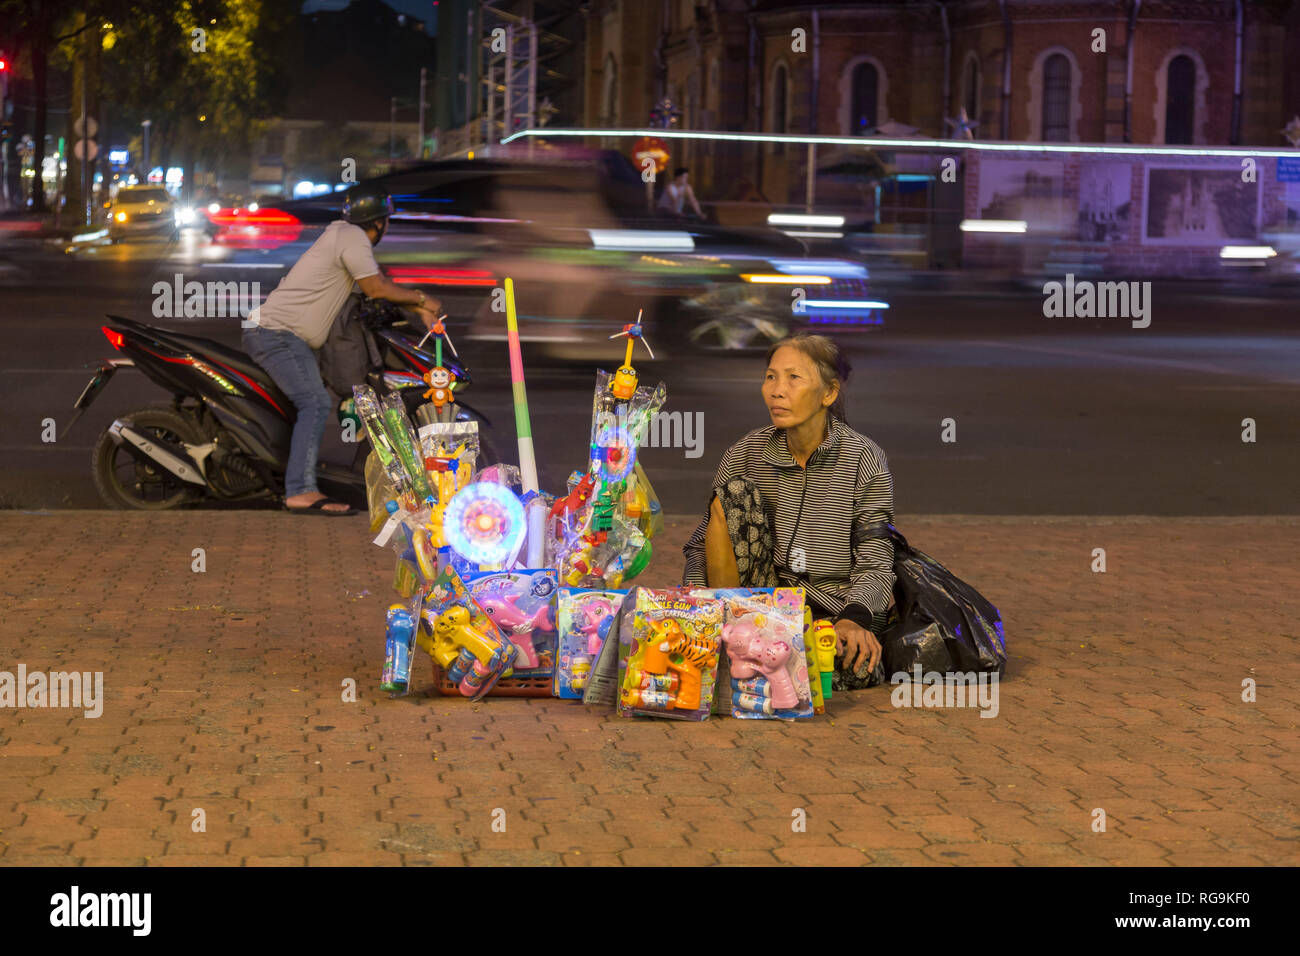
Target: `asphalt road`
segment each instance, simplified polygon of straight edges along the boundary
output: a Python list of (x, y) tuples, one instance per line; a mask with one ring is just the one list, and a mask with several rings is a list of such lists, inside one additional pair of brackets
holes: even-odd
[[(949, 283), (945, 291), (883, 281), (876, 292), (892, 303), (884, 329), (843, 336), (856, 368), (848, 389), (849, 422), (884, 448), (892, 467), (899, 520), (910, 513), (1227, 515), (1297, 513), (1300, 466), (1300, 311), (1292, 293), (1246, 294), (1211, 283), (1156, 284), (1150, 328), (1134, 330), (1125, 319), (1044, 319), (1042, 295)], [(0, 423), (0, 508), (101, 508), (90, 477), (90, 453), (97, 436), (115, 417), (167, 398), (139, 374), (121, 373), (71, 432), (62, 429), (94, 363), (112, 352), (98, 328), (109, 311), (149, 321), (154, 282), (172, 280), (176, 248), (157, 243), (109, 247), (71, 256), (29, 243), (0, 250), (0, 382), (5, 411)], [(736, 437), (767, 422), (759, 393), (762, 356), (670, 350), (659, 344), (656, 360), (637, 359), (642, 381), (668, 384), (668, 411), (682, 413), (681, 447), (644, 449), (643, 461), (668, 513), (702, 512), (717, 461)], [(560, 350), (525, 343), (528, 392), (543, 486), (553, 492), (586, 459), (594, 370), (617, 366), (618, 348), (595, 337)], [(500, 446), (514, 447), (505, 343), (471, 337), (471, 302), (449, 296), (450, 330), (476, 379), (466, 399), (491, 417)], [(284, 272), (276, 260), (245, 253), (239, 265), (214, 261), (186, 266), (186, 278), (257, 281), (268, 291)], [(191, 332), (238, 345), (238, 319), (181, 320)], [(332, 429), (322, 457), (343, 462), (352, 456)], [(46, 418), (56, 420), (56, 442), (40, 440)], [(955, 419), (956, 442), (942, 441), (942, 421)], [(1256, 442), (1241, 441), (1245, 418), (1256, 421)]]

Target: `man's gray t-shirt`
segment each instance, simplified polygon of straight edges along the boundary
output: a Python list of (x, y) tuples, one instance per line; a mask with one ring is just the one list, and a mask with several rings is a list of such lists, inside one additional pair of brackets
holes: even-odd
[(345, 303), (356, 281), (380, 273), (369, 238), (361, 227), (340, 220), (330, 224), (319, 238), (302, 256), (265, 300), (253, 321), (262, 328), (292, 331), (314, 349), (319, 349), (327, 338), (333, 321)]

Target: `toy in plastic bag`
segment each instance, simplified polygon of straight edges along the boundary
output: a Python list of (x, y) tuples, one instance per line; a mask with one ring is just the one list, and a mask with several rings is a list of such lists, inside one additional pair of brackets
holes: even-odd
[(601, 590), (560, 588), (558, 600), (558, 635), (557, 662), (553, 684), (553, 696), (565, 699), (582, 698), (596, 663), (616, 621), (620, 605), (628, 592), (621, 590)]
[(433, 583), (421, 613), (417, 644), (431, 656), (462, 695), (473, 700), (481, 699), (511, 670), (517, 652), (514, 644), (503, 635), (495, 623), (469, 593), (459, 575), (451, 568), (446, 568)]
[(421, 599), (417, 594), (411, 601), (391, 605), (386, 614), (386, 636), (385, 659), (381, 679), (380, 689), (396, 694), (406, 694), (410, 679), (411, 654), (416, 642), (417, 623), (420, 615)]
[(554, 667), (556, 643), (557, 595), (556, 571), (551, 569), (485, 573), (466, 577), (465, 582), (471, 595), (498, 627), (503, 635), (515, 644), (517, 653), (513, 667), (514, 676), (550, 675)]
[(711, 710), (718, 665), (723, 608), (720, 600), (689, 595), (680, 589), (655, 590), (637, 587), (631, 628), (620, 629), (619, 664), (621, 673), (618, 711), (621, 716), (643, 715), (692, 720), (706, 720)]
[(931, 557), (911, 547), (892, 524), (879, 521), (867, 527), (868, 535), (890, 539), (894, 545), (894, 604), (887, 623), (878, 636), (882, 646), (885, 675), (911, 674), (917, 664), (925, 672), (1004, 672), (1006, 657), (1004, 630), (999, 610), (977, 591)]
[(354, 386), (354, 395), (357, 411), (361, 418), (374, 451), (397, 492), (398, 499), (407, 510), (413, 511), (431, 495), (419, 449), (418, 438), (405, 412), (401, 397), (395, 393), (386, 394), (381, 401), (372, 388), (365, 386)]

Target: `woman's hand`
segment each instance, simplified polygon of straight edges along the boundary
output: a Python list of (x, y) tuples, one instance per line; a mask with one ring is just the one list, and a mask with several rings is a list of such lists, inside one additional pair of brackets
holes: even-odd
[(882, 651), (881, 646), (872, 632), (850, 620), (842, 620), (835, 623), (836, 645), (837, 655), (842, 655), (844, 659), (844, 670), (857, 674), (861, 662), (866, 661), (866, 669), (868, 673), (874, 670), (881, 657)]

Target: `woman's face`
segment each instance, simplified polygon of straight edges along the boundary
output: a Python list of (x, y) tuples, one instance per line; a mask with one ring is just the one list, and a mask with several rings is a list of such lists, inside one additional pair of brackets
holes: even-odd
[(792, 429), (802, 425), (833, 403), (838, 391), (838, 386), (825, 387), (813, 361), (796, 347), (787, 345), (780, 348), (774, 353), (767, 369), (762, 390), (762, 395), (774, 425), (779, 428)]

